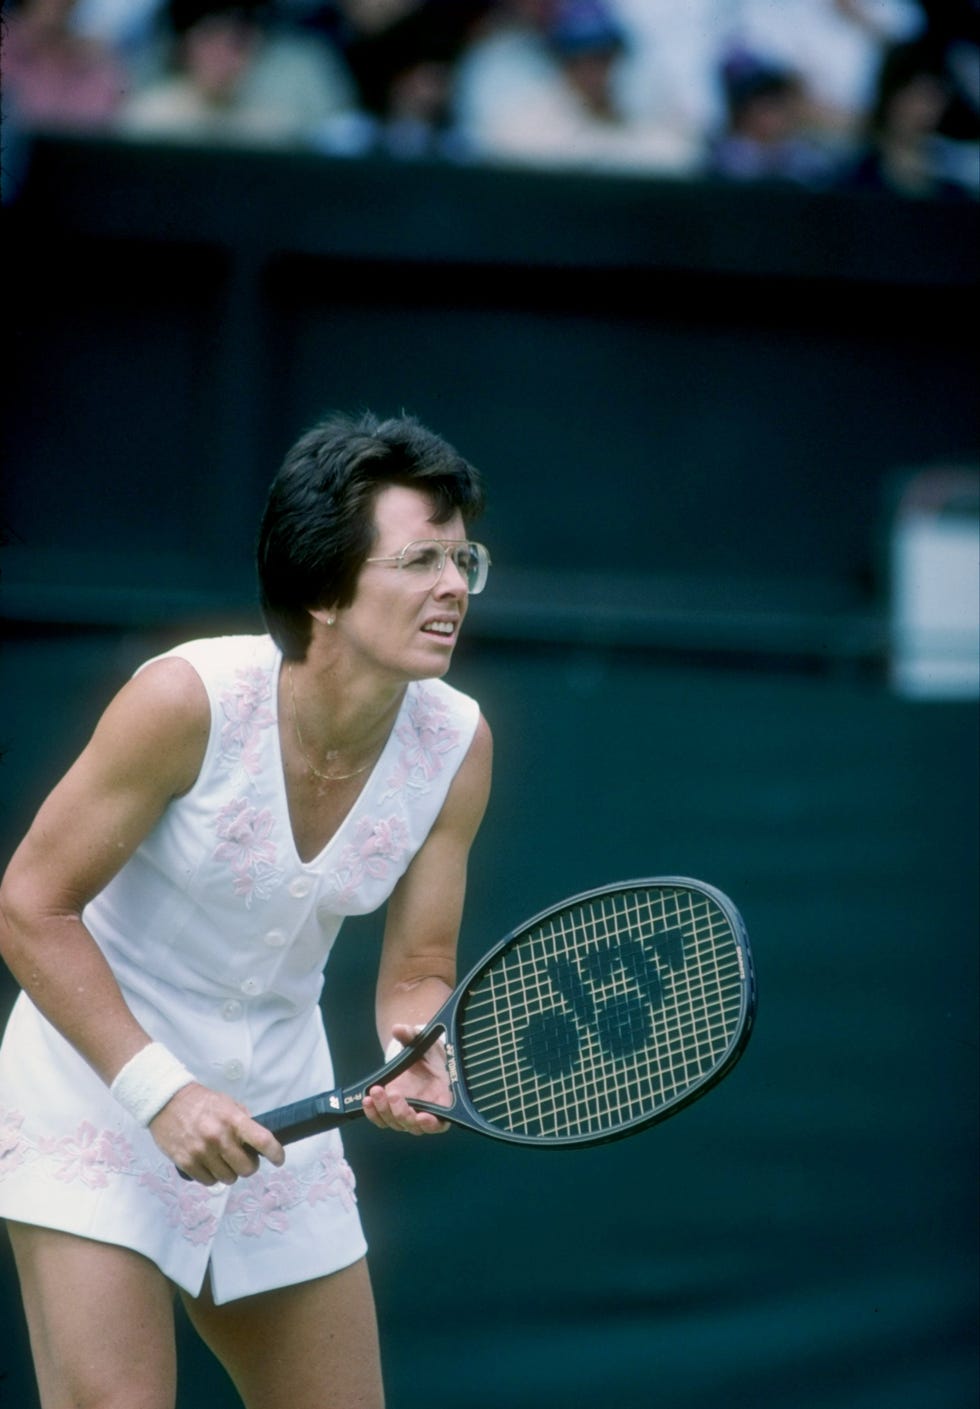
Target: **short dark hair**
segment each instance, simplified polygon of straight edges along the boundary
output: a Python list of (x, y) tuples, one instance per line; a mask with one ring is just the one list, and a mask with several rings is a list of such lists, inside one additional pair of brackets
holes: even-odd
[(260, 529), (257, 558), (262, 610), (269, 631), (287, 659), (304, 659), (312, 630), (309, 609), (322, 606), (346, 607), (354, 599), (358, 574), (375, 541), (374, 504), (379, 491), (392, 484), (415, 488), (432, 500), (434, 524), (446, 523), (458, 510), (467, 526), (481, 514), (485, 495), (479, 474), (452, 446), (409, 416), (380, 420), (369, 412), (355, 417), (335, 413), (305, 432), (290, 450), (271, 486)]

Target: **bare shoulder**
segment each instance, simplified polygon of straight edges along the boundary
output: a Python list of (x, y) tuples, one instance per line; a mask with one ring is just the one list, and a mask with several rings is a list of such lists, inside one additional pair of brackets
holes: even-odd
[(206, 688), (196, 669), (186, 660), (178, 656), (166, 656), (152, 661), (141, 669), (122, 687), (116, 699), (127, 697), (143, 709), (177, 717), (179, 722), (201, 725), (208, 720), (210, 711)]
[(139, 768), (147, 779), (152, 778), (173, 795), (187, 790), (193, 783), (201, 765), (210, 730), (210, 706), (204, 683), (191, 664), (177, 657), (167, 657), (150, 663), (123, 685), (104, 711), (87, 750), (110, 772), (117, 768), (127, 773)]
[(24, 915), (35, 914), (40, 906), (78, 914), (129, 858), (171, 802), (194, 784), (205, 754), (209, 732), (210, 707), (204, 685), (193, 668), (184, 661), (167, 659), (150, 665), (126, 683), (109, 703), (84, 750), (46, 799), (11, 862), (4, 883), (6, 902)]

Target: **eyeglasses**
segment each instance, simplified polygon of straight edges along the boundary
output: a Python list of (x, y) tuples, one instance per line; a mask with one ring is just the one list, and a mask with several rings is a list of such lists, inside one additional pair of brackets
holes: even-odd
[(416, 540), (407, 545), (395, 556), (367, 558), (364, 562), (395, 564), (417, 588), (427, 590), (435, 585), (442, 575), (449, 556), (466, 583), (468, 591), (472, 596), (480, 593), (486, 585), (491, 560), (485, 545), (467, 540)]

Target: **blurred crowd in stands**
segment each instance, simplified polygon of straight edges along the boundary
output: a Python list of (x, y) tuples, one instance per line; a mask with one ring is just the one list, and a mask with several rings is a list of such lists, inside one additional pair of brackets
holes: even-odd
[(977, 199), (980, 162), (980, 0), (263, 0), (11, 0), (3, 5), (2, 90), (5, 143), (39, 132), (95, 134), (114, 138), (301, 148), (335, 156), (379, 155), (722, 180), (790, 182), (817, 189), (859, 189), (934, 199)]

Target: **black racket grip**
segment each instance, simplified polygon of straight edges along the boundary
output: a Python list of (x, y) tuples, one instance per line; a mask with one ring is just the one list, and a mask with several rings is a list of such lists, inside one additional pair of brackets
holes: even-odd
[(255, 1116), (255, 1121), (270, 1131), (283, 1145), (333, 1128), (362, 1114), (359, 1103), (346, 1110), (344, 1106), (344, 1092), (341, 1087), (333, 1091), (318, 1094)]

